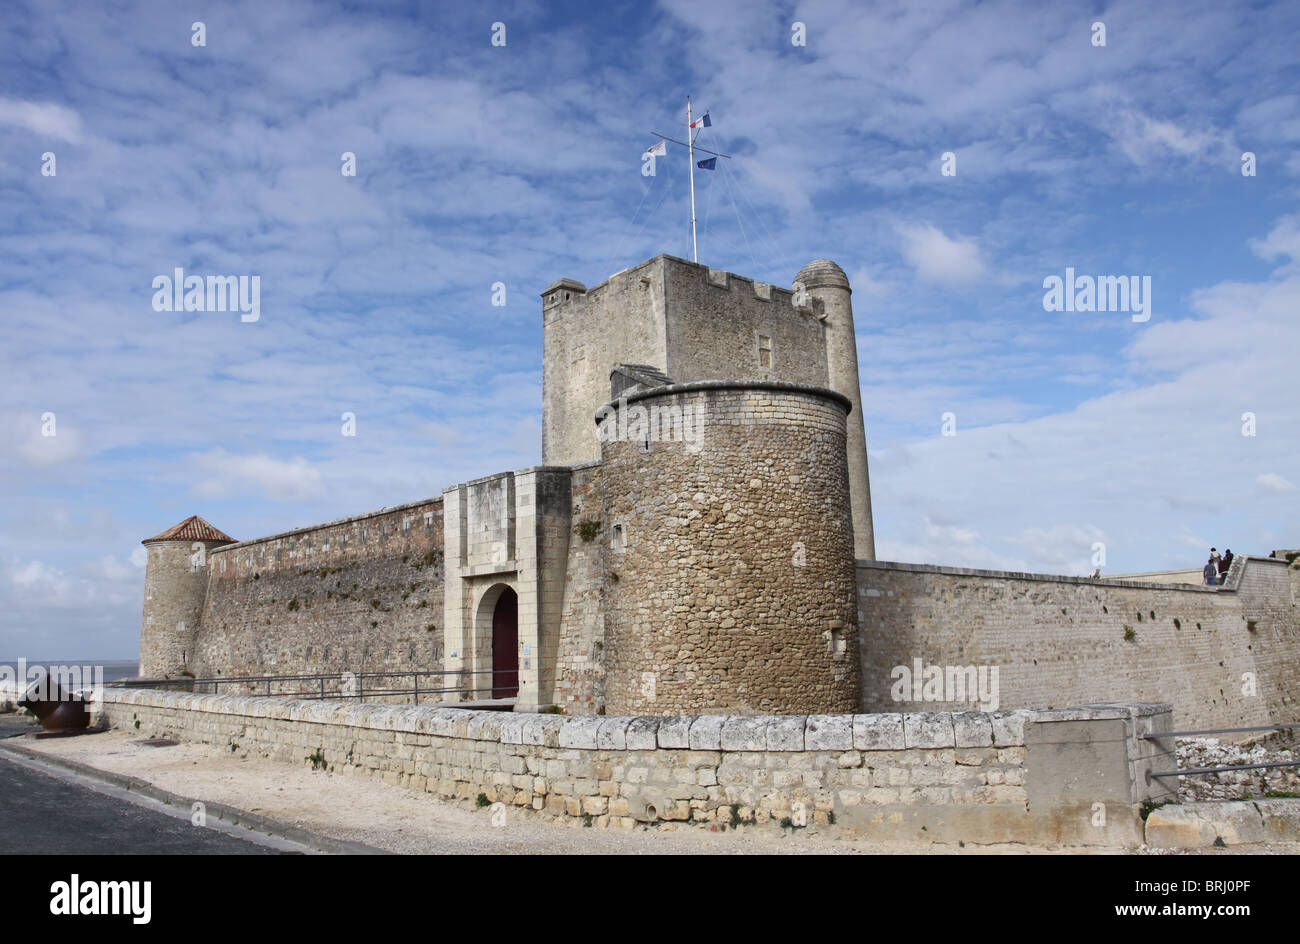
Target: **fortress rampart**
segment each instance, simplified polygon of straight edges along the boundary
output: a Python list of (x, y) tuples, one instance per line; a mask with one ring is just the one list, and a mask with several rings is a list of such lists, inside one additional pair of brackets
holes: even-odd
[[(441, 670), (443, 658), (442, 616), (443, 598), (442, 499), (420, 501), (209, 550), (203, 578), (201, 631), (194, 638), (188, 671), (197, 677), (328, 673)], [(142, 675), (151, 676), (177, 674), (142, 649)], [(161, 593), (146, 602), (146, 614), (168, 598)]]
[(893, 698), (900, 665), (913, 674), (917, 659), (925, 666), (998, 666), (1001, 707), (1042, 706), (1158, 696), (1174, 702), (1181, 728), (1237, 727), (1298, 720), (1300, 699), (1294, 667), (1300, 664), (1300, 628), (1291, 584), (1300, 573), (1277, 559), (1241, 556), (1226, 586), (1173, 585), (879, 562), (857, 562), (858, 594), (863, 631), (861, 710), (932, 710), (950, 706), (942, 699)]
[[(943, 686), (927, 691), (927, 672), (997, 670), (997, 708), (1037, 708), (1102, 701), (1173, 702), (1180, 726), (1233, 727), (1300, 720), (1300, 571), (1284, 560), (1239, 556), (1221, 587), (1116, 579), (1087, 579), (876, 562), (850, 284), (842, 269), (826, 259), (807, 264), (790, 291), (660, 255), (591, 288), (563, 278), (544, 291), (543, 465), (491, 475), (445, 488), (441, 496), (240, 543), (195, 516), (149, 540), (140, 668), (143, 676), (273, 676), (353, 672), (440, 672), (457, 699), (491, 698), (518, 712), (769, 715), (987, 707)], [(899, 668), (921, 678), (900, 687)]]
[[(606, 710), (620, 714), (661, 714), (715, 711), (743, 713), (852, 710), (857, 700), (857, 649), (852, 524), (844, 450), (846, 399), (828, 390), (788, 383), (707, 382), (657, 387), (627, 398), (602, 424), (603, 513), (612, 537), (606, 591)], [(654, 437), (621, 414), (639, 412), (688, 417), (693, 436)]]

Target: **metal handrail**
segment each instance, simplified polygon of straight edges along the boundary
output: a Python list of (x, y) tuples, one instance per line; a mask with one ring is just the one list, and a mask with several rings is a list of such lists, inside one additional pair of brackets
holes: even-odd
[(1192, 736), (1223, 733), (1242, 733), (1256, 731), (1269, 731), (1283, 729), (1293, 729), (1300, 728), (1300, 724), (1294, 723), (1281, 723), (1272, 725), (1222, 729), (1211, 729), (1184, 731), (1158, 732), (1141, 735), (1141, 739), (1156, 739), (1169, 737)]
[(1263, 769), (1300, 766), (1300, 761), (1293, 762), (1275, 762), (1256, 764), (1213, 767), (1182, 769), (1165, 772), (1149, 772), (1149, 776), (1154, 778), (1204, 774), (1254, 769)]
[[(300, 675), (188, 678), (123, 680), (112, 684), (119, 687), (168, 688), (183, 686), (188, 687), (211, 685), (215, 695), (221, 685), (266, 686), (266, 697), (345, 698), (374, 698), (412, 695), (417, 706), (420, 695), (475, 694), (490, 693), (503, 686), (492, 684), (488, 686), (420, 688), (420, 677), (445, 676), (492, 676), (493, 683), (498, 675), (517, 676), (517, 669), (497, 669), (493, 670), (438, 670), (353, 673), (349, 672)], [(413, 687), (409, 689), (366, 688), (366, 679), (371, 680), (412, 677)], [(319, 690), (272, 691), (275, 683), (319, 682)], [(326, 690), (326, 681), (356, 682), (356, 691)], [(515, 684), (516, 694), (523, 682)]]

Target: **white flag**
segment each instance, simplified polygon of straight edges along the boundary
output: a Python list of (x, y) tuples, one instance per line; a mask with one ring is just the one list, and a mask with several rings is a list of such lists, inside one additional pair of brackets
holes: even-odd
[(645, 153), (657, 156), (666, 156), (666, 141), (661, 139), (659, 142), (647, 149)]

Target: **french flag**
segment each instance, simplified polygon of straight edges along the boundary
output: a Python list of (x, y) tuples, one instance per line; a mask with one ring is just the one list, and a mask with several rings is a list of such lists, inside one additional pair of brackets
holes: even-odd
[(711, 127), (712, 124), (708, 111), (705, 114), (691, 122), (689, 126), (690, 130), (698, 130), (704, 128)]

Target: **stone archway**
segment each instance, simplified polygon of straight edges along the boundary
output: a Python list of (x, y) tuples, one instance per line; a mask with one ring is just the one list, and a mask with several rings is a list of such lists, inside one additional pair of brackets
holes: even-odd
[(493, 699), (515, 698), (519, 692), (519, 655), (518, 594), (507, 584), (496, 584), (488, 589), (479, 602), (476, 632), (484, 658), (480, 664), (489, 671), (479, 676), (475, 687), (480, 690), (479, 697), (488, 692)]

